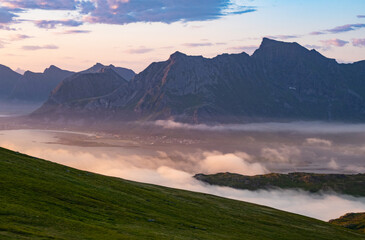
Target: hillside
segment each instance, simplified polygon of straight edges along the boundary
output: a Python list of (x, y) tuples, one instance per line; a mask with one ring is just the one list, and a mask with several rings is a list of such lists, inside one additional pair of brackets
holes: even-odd
[[(167, 61), (153, 63), (130, 81), (127, 86), (105, 96), (95, 99), (90, 99), (88, 103), (81, 106), (68, 106), (78, 113), (82, 108), (87, 116), (103, 111), (108, 118), (123, 119), (123, 115), (135, 115), (135, 119), (151, 120), (172, 118), (178, 121), (199, 123), (204, 122), (243, 122), (241, 120), (264, 121), (311, 120), (365, 122), (365, 61), (352, 64), (339, 64), (333, 59), (326, 58), (317, 51), (307, 49), (297, 43), (282, 42), (264, 38), (259, 49), (251, 56), (245, 53), (237, 54), (224, 54), (210, 59), (199, 56), (188, 56), (179, 52), (173, 53)], [(57, 107), (64, 106), (64, 102), (54, 106), (54, 112), (60, 113)], [(51, 114), (43, 117), (50, 118)], [(68, 117), (66, 113), (61, 117)]]
[(238, 189), (254, 190), (279, 188), (286, 189), (299, 189), (311, 192), (329, 191), (333, 191), (338, 193), (364, 197), (365, 195), (365, 174), (348, 175), (340, 174), (325, 174), (303, 173), (297, 173), (281, 174), (273, 173), (264, 175), (248, 176), (230, 173), (219, 173), (210, 175), (198, 174), (194, 176), (197, 179), (206, 183), (213, 185), (226, 186)]
[(342, 239), (364, 239), (364, 235), (317, 220), (256, 205), (217, 197), (209, 195), (132, 182), (110, 177), (103, 176), (70, 168), (3, 149), (0, 149), (0, 239), (144, 239), (258, 239), (262, 240), (269, 239), (319, 239)]
[(330, 223), (341, 226), (351, 229), (356, 230), (360, 232), (365, 233), (365, 213), (349, 213), (337, 219), (331, 220), (330, 219)]

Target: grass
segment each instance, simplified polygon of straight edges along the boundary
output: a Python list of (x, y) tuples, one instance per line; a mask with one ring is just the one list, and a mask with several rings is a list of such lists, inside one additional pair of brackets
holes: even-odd
[(336, 239), (365, 239), (364, 235), (351, 230), (306, 217), (248, 203), (226, 199), (205, 194), (197, 193), (138, 183), (81, 171), (0, 148), (0, 239), (109, 239), (167, 239), (171, 240), (198, 239), (244, 239), (248, 240), (255, 239), (297, 239), (314, 239), (318, 240), (325, 239), (331, 240)]

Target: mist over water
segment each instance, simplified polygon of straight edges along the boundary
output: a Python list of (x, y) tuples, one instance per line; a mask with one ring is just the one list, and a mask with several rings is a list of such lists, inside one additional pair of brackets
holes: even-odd
[[(230, 172), (251, 175), (263, 174), (271, 172), (291, 172), (296, 171), (350, 173), (364, 172), (365, 134), (348, 132), (326, 133), (317, 134), (306, 132), (283, 131), (279, 134), (270, 132), (241, 133), (237, 134), (223, 133), (209, 137), (198, 134), (201, 138), (210, 140), (184, 144), (191, 141), (195, 135), (195, 130), (191, 130), (191, 140), (187, 136), (177, 141), (173, 141), (172, 137), (163, 135), (155, 137), (153, 141), (148, 141), (148, 136), (142, 136), (118, 139), (112, 139), (91, 134), (81, 134), (69, 132), (57, 132), (37, 130), (15, 130), (11, 131), (0, 131), (0, 146), (76, 168), (106, 175), (137, 181), (217, 195), (264, 205), (324, 220), (336, 218), (348, 212), (358, 212), (365, 211), (365, 198), (358, 198), (342, 195), (325, 193), (319, 194), (310, 194), (303, 191), (289, 190), (253, 191), (237, 190), (225, 187), (211, 186), (195, 180), (192, 176), (197, 173), (207, 173)], [(134, 139), (142, 139), (142, 142)]]
[(42, 105), (42, 103), (37, 103), (17, 102), (16, 101), (8, 102), (0, 101), (0, 117), (4, 117), (19, 116), (28, 114), (32, 112)]
[(254, 132), (288, 132), (311, 133), (333, 134), (344, 133), (365, 133), (365, 124), (351, 124), (335, 123), (313, 122), (288, 122), (284, 123), (274, 122), (258, 123), (236, 124), (222, 124), (218, 125), (196, 124), (190, 124), (177, 122), (170, 120), (159, 120), (151, 123), (150, 124), (162, 127), (168, 129), (186, 129), (190, 130), (213, 131), (231, 131)]

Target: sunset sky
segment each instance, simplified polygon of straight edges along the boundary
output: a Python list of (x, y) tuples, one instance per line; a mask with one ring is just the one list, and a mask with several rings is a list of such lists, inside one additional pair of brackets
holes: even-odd
[(365, 59), (365, 0), (359, 0), (55, 0), (51, 1), (39, 0), (0, 0), (0, 64), (6, 65), (14, 69), (40, 71), (52, 64), (64, 69), (78, 71), (89, 67), (97, 62), (131, 68), (137, 72), (141, 71), (152, 62), (166, 60), (170, 54), (178, 50), (187, 54), (211, 57), (224, 53), (238, 53), (244, 51), (250, 54), (258, 47), (263, 37), (299, 43), (308, 48), (315, 48), (324, 55), (336, 59), (340, 62), (351, 62)]

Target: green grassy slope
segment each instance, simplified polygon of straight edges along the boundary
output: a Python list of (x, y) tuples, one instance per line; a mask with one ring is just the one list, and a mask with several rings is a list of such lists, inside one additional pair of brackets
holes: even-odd
[(210, 175), (198, 174), (193, 177), (199, 180), (213, 185), (226, 186), (238, 189), (246, 189), (250, 190), (267, 189), (277, 188), (288, 189), (300, 189), (311, 192), (328, 191), (334, 191), (338, 193), (351, 195), (359, 197), (365, 197), (365, 174), (348, 175), (340, 174), (325, 174), (303, 173), (297, 173), (281, 174), (273, 173), (264, 175), (250, 176), (246, 176), (238, 174), (228, 173), (219, 173)]
[(0, 239), (106, 239), (110, 240), (117, 239), (230, 239), (282, 239), (307, 239), (314, 240), (327, 239), (331, 240), (338, 239), (364, 239), (364, 235), (344, 228), (313, 219), (252, 204), (217, 197), (209, 195), (132, 182), (77, 170), (3, 149), (0, 149)]
[(360, 232), (365, 233), (365, 213), (349, 213), (337, 219), (331, 220), (330, 223), (348, 228), (356, 230)]

